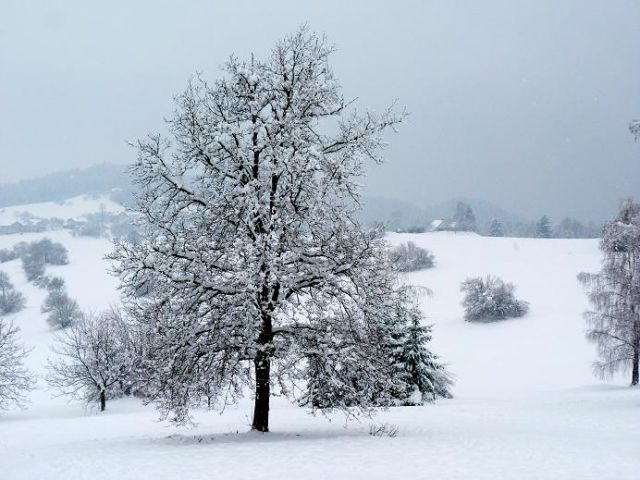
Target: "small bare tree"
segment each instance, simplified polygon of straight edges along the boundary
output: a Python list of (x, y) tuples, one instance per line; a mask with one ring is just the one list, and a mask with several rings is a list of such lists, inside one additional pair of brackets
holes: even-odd
[(33, 377), (24, 366), (23, 361), (29, 352), (17, 341), (18, 328), (14, 326), (12, 322), (8, 322), (0, 318), (0, 411), (6, 410), (13, 406), (23, 407), (26, 400), (25, 394), (33, 387)]
[(62, 395), (84, 400), (88, 403), (99, 402), (101, 412), (105, 410), (107, 398), (120, 397), (127, 372), (126, 350), (123, 343), (126, 328), (119, 313), (113, 309), (98, 315), (82, 315), (77, 322), (57, 335), (57, 344), (52, 348), (57, 357), (49, 358), (47, 382)]

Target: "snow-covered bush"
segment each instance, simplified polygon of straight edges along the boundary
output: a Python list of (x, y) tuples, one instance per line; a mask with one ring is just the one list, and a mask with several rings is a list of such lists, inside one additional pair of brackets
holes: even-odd
[(63, 395), (84, 400), (88, 403), (99, 402), (101, 412), (105, 410), (107, 399), (122, 396), (130, 363), (124, 341), (126, 337), (126, 327), (117, 311), (111, 310), (98, 315), (81, 315), (73, 325), (58, 334), (53, 351), (57, 356), (48, 360), (47, 383)]
[(5, 315), (17, 312), (25, 308), (26, 301), (24, 296), (21, 292), (16, 291), (8, 276), (5, 272), (0, 271), (0, 315)]
[(528, 310), (528, 303), (517, 299), (514, 294), (515, 286), (510, 283), (506, 283), (499, 278), (490, 276), (465, 279), (461, 286), (461, 290), (465, 295), (462, 304), (465, 310), (465, 321), (489, 321), (520, 317), (526, 314)]
[(33, 378), (24, 366), (23, 362), (28, 353), (18, 342), (17, 337), (19, 329), (11, 323), (0, 318), (0, 411), (6, 410), (15, 405), (19, 407), (23, 406), (25, 401), (25, 393), (33, 387)]
[(4, 263), (19, 258), (18, 252), (14, 249), (0, 249), (0, 263)]
[(65, 265), (69, 263), (67, 250), (60, 242), (54, 242), (47, 238), (28, 243), (22, 242), (14, 246), (12, 252), (17, 256), (21, 257), (23, 269), (28, 280), (31, 281), (37, 281), (41, 283), (40, 279), (44, 276), (46, 265)]
[(44, 275), (33, 282), (39, 287), (46, 289), (50, 291), (55, 290), (60, 290), (65, 288), (65, 282), (63, 278), (55, 276), (55, 277)]
[(48, 313), (46, 321), (53, 329), (63, 329), (69, 327), (83, 316), (76, 301), (69, 297), (64, 288), (60, 289), (50, 290), (45, 299), (41, 309), (42, 313)]
[(391, 260), (399, 272), (409, 272), (423, 269), (432, 268), (434, 265), (434, 256), (429, 250), (419, 247), (412, 242), (408, 242), (398, 245), (390, 250), (390, 256)]
[(48, 277), (48, 279), (49, 279), (47, 283), (46, 288), (51, 291), (56, 290), (61, 290), (65, 288), (65, 282), (63, 278), (59, 277)]
[(26, 277), (28, 281), (35, 281), (44, 275), (45, 271), (45, 263), (44, 259), (40, 256), (31, 253), (27, 253), (22, 256), (22, 267), (24, 271)]
[(44, 264), (53, 265), (65, 265), (69, 263), (67, 249), (61, 243), (52, 241), (48, 238), (44, 238), (40, 240), (32, 242), (29, 245), (28, 254), (43, 258), (42, 259)]

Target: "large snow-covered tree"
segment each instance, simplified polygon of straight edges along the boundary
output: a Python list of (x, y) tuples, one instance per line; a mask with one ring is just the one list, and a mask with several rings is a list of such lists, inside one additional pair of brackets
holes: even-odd
[[(307, 390), (307, 360), (312, 357), (343, 382), (340, 406), (366, 407), (391, 403), (392, 366), (383, 349), (388, 302), (393, 301), (397, 282), (380, 231), (366, 231), (354, 218), (360, 201), (359, 182), (366, 161), (380, 162), (384, 131), (399, 123), (404, 116), (390, 108), (379, 113), (358, 113), (344, 97), (328, 63), (332, 49), (325, 40), (304, 28), (276, 44), (266, 60), (232, 58), (224, 65), (225, 77), (211, 84), (197, 77), (177, 99), (177, 110), (169, 123), (171, 139), (153, 135), (136, 143), (140, 154), (131, 172), (141, 189), (136, 205), (142, 239), (136, 246), (121, 241), (112, 256), (130, 314), (146, 327), (147, 390), (165, 415), (177, 421), (188, 421), (190, 408), (199, 405), (221, 406), (236, 401), (249, 384), (255, 391), (252, 429), (269, 431), (269, 396), (276, 391), (300, 399)], [(149, 284), (153, 286), (146, 295), (139, 295)]]
[(616, 218), (605, 225), (600, 245), (603, 255), (601, 271), (597, 274), (581, 273), (578, 278), (585, 287), (593, 309), (584, 314), (589, 327), (587, 338), (596, 344), (601, 358), (595, 365), (596, 372), (603, 377), (608, 377), (618, 371), (631, 371), (631, 385), (637, 385), (640, 381), (640, 204), (628, 199), (623, 204)]
[(28, 352), (19, 342), (17, 337), (19, 330), (13, 323), (4, 319), (0, 318), (0, 411), (6, 410), (13, 406), (23, 406), (26, 400), (26, 394), (33, 386), (34, 381), (33, 377), (24, 366), (24, 360)]

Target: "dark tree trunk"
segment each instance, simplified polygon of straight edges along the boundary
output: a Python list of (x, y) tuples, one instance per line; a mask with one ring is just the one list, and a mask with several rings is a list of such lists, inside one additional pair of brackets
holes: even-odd
[(99, 402), (100, 400), (100, 411), (105, 411), (106, 407), (106, 393), (103, 389), (101, 392), (100, 390)]
[(254, 361), (256, 382), (254, 409), (254, 413), (252, 426), (252, 430), (256, 430), (262, 432), (268, 432), (269, 416), (270, 386), (270, 356), (266, 353), (260, 352)]
[(634, 353), (632, 361), (632, 373), (631, 386), (639, 385), (640, 379), (640, 348), (634, 349)]

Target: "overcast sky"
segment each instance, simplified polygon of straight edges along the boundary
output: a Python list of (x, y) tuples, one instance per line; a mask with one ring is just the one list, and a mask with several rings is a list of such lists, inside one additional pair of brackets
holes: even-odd
[(485, 199), (524, 216), (567, 215), (599, 219), (611, 214), (620, 198), (640, 195), (640, 146), (628, 132), (628, 121), (640, 117), (640, 4), (637, 0), (335, 1), (120, 1), (96, 2), (0, 0), (0, 183), (60, 170), (103, 162), (130, 162), (136, 155), (124, 142), (162, 128), (162, 119), (172, 112), (172, 96), (182, 90), (191, 74), (200, 70), (210, 79), (218, 75), (218, 68), (230, 53), (263, 55), (276, 40), (306, 21), (312, 29), (326, 33), (337, 48), (332, 65), (348, 96), (358, 96), (360, 105), (381, 109), (396, 97), (412, 114), (398, 135), (391, 136), (386, 165), (370, 168), (366, 192), (426, 205), (459, 196)]

